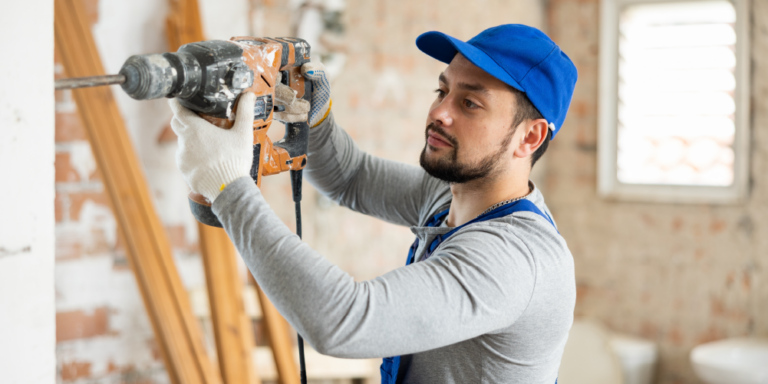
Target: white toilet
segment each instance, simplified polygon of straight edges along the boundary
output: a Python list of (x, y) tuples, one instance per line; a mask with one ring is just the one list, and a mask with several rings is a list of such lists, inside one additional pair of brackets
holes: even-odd
[(609, 343), (613, 351), (618, 357), (621, 363), (624, 380), (624, 384), (651, 384), (654, 378), (656, 363), (658, 359), (658, 353), (656, 344), (650, 341), (632, 336), (613, 333), (609, 337)]
[(650, 341), (626, 335), (612, 333), (606, 330), (599, 322), (588, 320), (576, 320), (572, 327), (566, 344), (560, 369), (558, 383), (563, 384), (652, 384), (658, 355), (657, 346)]

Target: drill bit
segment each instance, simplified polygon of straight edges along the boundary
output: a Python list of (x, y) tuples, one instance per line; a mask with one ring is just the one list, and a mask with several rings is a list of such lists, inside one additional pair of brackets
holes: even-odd
[(81, 88), (125, 83), (126, 77), (120, 73), (116, 75), (108, 75), (76, 78), (56, 80), (55, 83), (55, 90), (59, 90)]

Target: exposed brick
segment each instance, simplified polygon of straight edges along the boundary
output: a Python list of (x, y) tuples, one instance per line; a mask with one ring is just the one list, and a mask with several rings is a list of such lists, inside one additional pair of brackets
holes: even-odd
[(719, 329), (713, 325), (710, 325), (705, 331), (698, 334), (696, 338), (696, 344), (702, 344), (722, 339), (726, 337), (722, 330)]
[(81, 124), (78, 116), (76, 112), (60, 112), (55, 114), (55, 140), (57, 143), (73, 141), (87, 140), (86, 134)]
[(55, 154), (55, 182), (69, 182), (80, 181), (80, 177), (76, 170), (72, 167), (70, 154), (67, 152), (60, 152)]
[[(697, 344), (729, 337), (768, 333), (768, 312), (748, 303), (763, 302), (767, 296), (755, 294), (759, 272), (763, 280), (765, 272), (745, 267), (745, 272), (731, 267), (737, 265), (762, 265), (768, 242), (754, 237), (768, 222), (755, 218), (766, 209), (766, 177), (758, 177), (767, 166), (768, 137), (763, 129), (768, 119), (767, 97), (768, 71), (754, 69), (750, 85), (760, 84), (758, 95), (753, 92), (752, 115), (753, 149), (751, 162), (753, 189), (751, 195), (743, 205), (725, 206), (612, 201), (600, 198), (583, 176), (593, 174), (598, 166), (594, 143), (597, 139), (599, 0), (550, 0), (547, 7), (548, 32), (578, 67), (579, 78), (565, 126), (547, 153), (549, 157), (543, 188), (549, 205), (574, 256), (579, 284), (575, 313), (598, 319), (616, 331), (635, 334), (656, 341), (661, 349), (658, 377), (658, 384), (693, 384), (699, 382), (691, 368), (687, 353)], [(768, 62), (768, 34), (755, 31), (767, 31), (768, 19), (755, 17), (752, 35), (761, 36), (752, 41), (752, 65), (765, 69)], [(754, 15), (768, 9), (764, 2), (751, 2)]]
[(751, 277), (750, 272), (746, 271), (743, 271), (742, 276), (742, 287), (745, 292), (747, 292), (751, 291)]
[(671, 343), (676, 346), (682, 346), (684, 342), (684, 337), (682, 332), (679, 327), (675, 326), (674, 326), (667, 332), (666, 337), (666, 339)]
[(167, 226), (166, 230), (172, 247), (177, 250), (181, 250), (191, 252), (199, 251), (199, 247), (197, 243), (189, 243), (187, 239), (185, 226), (181, 225), (176, 225), (172, 226)]
[(61, 370), (60, 372), (62, 381), (67, 382), (74, 381), (83, 378), (87, 378), (91, 376), (91, 363), (87, 362), (82, 362), (74, 361), (69, 363), (65, 363), (61, 365)]
[(253, 329), (254, 341), (254, 346), (265, 347), (269, 347), (270, 345), (265, 322), (261, 319), (251, 321)]
[(153, 359), (157, 361), (163, 361), (163, 357), (162, 352), (156, 339), (152, 338), (147, 340), (147, 343), (152, 354)]
[(62, 238), (57, 235), (56, 244), (56, 248), (55, 257), (57, 262), (67, 260), (78, 258), (83, 255), (83, 245), (80, 239), (72, 238), (70, 237), (66, 238)]
[(725, 221), (714, 219), (710, 224), (710, 231), (714, 234), (719, 233), (724, 231), (726, 227), (726, 225)]
[(106, 194), (99, 192), (79, 192), (69, 194), (70, 204), (70, 220), (75, 221), (80, 220), (80, 212), (85, 202), (90, 200), (97, 204), (109, 207), (109, 203)]
[(65, 209), (63, 200), (65, 196), (63, 193), (57, 192), (55, 197), (54, 204), (55, 221), (58, 223), (62, 222), (64, 219), (64, 211)]
[(58, 312), (56, 315), (56, 338), (57, 342), (86, 338), (109, 334), (108, 323), (108, 308), (96, 308), (92, 313), (86, 313), (81, 310), (65, 312)]
[(81, 0), (83, 3), (85, 11), (91, 25), (96, 24), (99, 18), (98, 8), (99, 4), (99, 0)]

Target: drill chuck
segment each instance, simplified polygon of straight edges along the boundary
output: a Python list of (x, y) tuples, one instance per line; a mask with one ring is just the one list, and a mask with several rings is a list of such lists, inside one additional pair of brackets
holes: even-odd
[(154, 99), (164, 97), (179, 97), (184, 98), (192, 96), (201, 86), (201, 68), (195, 57), (187, 53), (165, 53), (161, 54), (133, 55), (124, 64), (119, 73), (126, 78), (125, 82), (121, 85), (124, 91), (131, 97), (138, 100)]
[(56, 80), (56, 89), (69, 89), (102, 85), (117, 84), (133, 99), (140, 100), (163, 98), (177, 98), (182, 105), (198, 113), (213, 118), (232, 120), (236, 101), (240, 94), (249, 88), (254, 92), (263, 92), (260, 112), (254, 111), (256, 119), (267, 119), (273, 109), (272, 93), (275, 77), (271, 71), (279, 70), (284, 73), (284, 82), (291, 87), (306, 87), (297, 80), (288, 80), (288, 68), (297, 68), (309, 61), (309, 46), (304, 40), (292, 38), (268, 39), (238, 38), (231, 41), (208, 41), (186, 44), (174, 53), (135, 55), (128, 58), (117, 75), (99, 76), (87, 78)]
[(195, 111), (219, 118), (231, 118), (230, 114), (237, 96), (244, 90), (252, 86), (255, 79), (254, 72), (243, 61), (243, 49), (235, 43), (227, 41), (207, 41), (184, 45), (175, 53), (135, 55), (127, 59), (119, 73), (127, 79), (121, 86), (130, 97), (139, 100), (162, 98), (178, 98), (182, 105)]

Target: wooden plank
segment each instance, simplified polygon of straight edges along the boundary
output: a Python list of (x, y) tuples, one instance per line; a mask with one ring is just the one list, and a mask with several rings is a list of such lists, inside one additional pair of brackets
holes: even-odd
[(238, 273), (235, 250), (225, 231), (219, 228), (211, 227), (200, 224), (200, 243), (203, 259), (208, 290), (208, 296), (218, 357), (218, 365), (224, 382), (228, 384), (258, 384), (260, 380), (256, 373), (251, 355), (254, 347), (254, 336), (251, 322), (245, 312), (243, 298), (243, 285)]
[[(89, 139), (94, 156), (101, 171), (103, 182), (119, 227), (121, 237), (125, 242), (127, 254), (158, 342), (170, 380), (174, 384), (216, 384), (222, 383), (205, 351), (201, 330), (191, 311), (190, 304), (176, 269), (167, 237), (153, 206), (144, 175), (109, 86), (74, 90), (73, 95), (78, 108), (78, 113)], [(55, 0), (55, 43), (67, 77), (104, 75), (104, 71), (81, 0)]]
[(292, 341), (290, 336), (291, 332), (287, 323), (261, 289), (251, 275), (249, 275), (251, 282), (257, 290), (258, 296), (262, 311), (262, 318), (265, 324), (267, 331), (267, 336), (273, 355), (278, 375), (278, 380), (280, 384), (296, 384), (300, 383), (299, 371), (294, 357)]
[[(252, 382), (252, 380), (259, 380), (254, 367), (251, 363), (250, 354), (244, 355), (240, 352), (244, 345), (253, 348), (253, 331), (248, 323), (246, 328), (231, 328), (244, 323), (239, 318), (247, 318), (245, 312), (237, 313), (234, 308), (242, 308), (242, 287), (236, 288), (233, 283), (239, 281), (236, 274), (235, 251), (224, 230), (198, 223), (201, 248), (205, 265), (209, 300), (214, 327), (221, 374), (227, 384)], [(255, 283), (258, 290), (267, 336), (273, 348), (273, 354), (278, 372), (278, 381), (282, 384), (296, 384), (300, 382), (297, 364), (292, 352), (290, 330), (285, 321)], [(171, 11), (167, 21), (169, 46), (173, 52), (184, 44), (205, 40), (197, 0), (170, 0)]]

